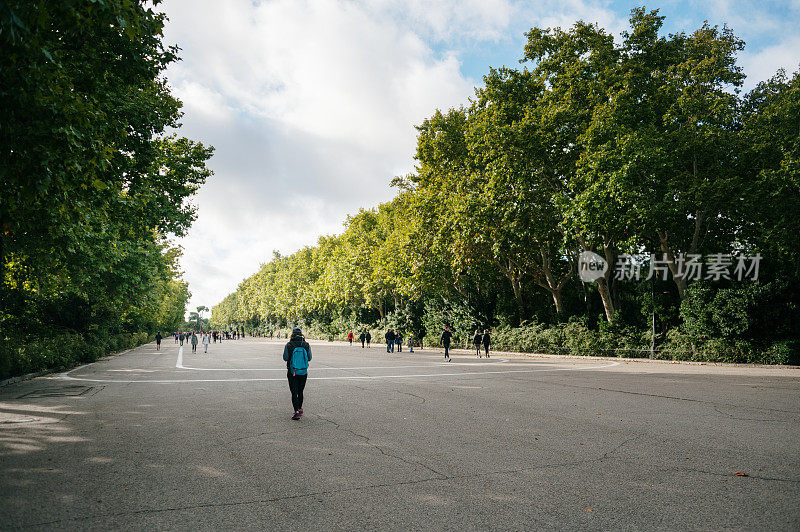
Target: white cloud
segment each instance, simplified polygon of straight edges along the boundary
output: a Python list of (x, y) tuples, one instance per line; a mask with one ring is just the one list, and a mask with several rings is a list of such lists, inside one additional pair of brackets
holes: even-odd
[(388, 182), (394, 175), (412, 170), (416, 125), (436, 109), (460, 105), (472, 92), (474, 81), (461, 76), (459, 60), (453, 53), (436, 54), (411, 25), (398, 24), (387, 11), (358, 3), (278, 1), (255, 4), (249, 2), (171, 1), (165, 6), (170, 19), (166, 32), (167, 41), (180, 43), (182, 61), (169, 69), (168, 78), (185, 107), (182, 134), (216, 146), (216, 153), (209, 166), (216, 172), (196, 198), (198, 219), (182, 243), (186, 249), (182, 264), (193, 295), (190, 307), (215, 304), (270, 257), (274, 248), (286, 253), (315, 242), (319, 234), (339, 232), (346, 214), (391, 198)]
[(745, 86), (748, 90), (752, 88), (759, 82), (771, 78), (781, 67), (789, 74), (797, 72), (800, 65), (800, 36), (792, 36), (777, 44), (756, 50), (746, 50), (740, 55), (739, 62), (748, 76)]

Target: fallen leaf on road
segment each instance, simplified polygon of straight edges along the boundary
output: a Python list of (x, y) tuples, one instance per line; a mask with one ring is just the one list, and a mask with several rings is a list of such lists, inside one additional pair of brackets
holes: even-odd
[(734, 475), (743, 477), (747, 477), (750, 475), (741, 471), (736, 471), (738, 472), (734, 472)]
[(588, 508), (584, 510), (587, 512), (591, 512), (595, 511), (591, 508)]

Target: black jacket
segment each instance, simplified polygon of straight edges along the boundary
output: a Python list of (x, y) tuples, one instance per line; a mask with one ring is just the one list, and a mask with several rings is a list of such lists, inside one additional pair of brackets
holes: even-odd
[(484, 346), (488, 346), (492, 344), (491, 343), (490, 335), (488, 332), (483, 335), (482, 342)]
[(482, 335), (479, 333), (474, 335), (473, 342), (474, 345), (480, 345), (482, 340)]
[(293, 335), (290, 340), (285, 346), (283, 354), (283, 360), (286, 361), (287, 369), (288, 371), (290, 364), (291, 356), (296, 346), (305, 348), (308, 355), (308, 360), (311, 361), (312, 355), (310, 345), (307, 343), (302, 335)]
[(444, 331), (442, 334), (441, 338), (441, 342), (443, 346), (449, 346), (451, 342), (452, 333), (449, 331)]

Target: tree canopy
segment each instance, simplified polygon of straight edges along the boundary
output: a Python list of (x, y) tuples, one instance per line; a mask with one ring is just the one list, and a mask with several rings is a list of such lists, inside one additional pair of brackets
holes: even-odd
[(177, 59), (177, 48), (163, 45), (164, 17), (145, 2), (120, 0), (74, 2), (40, 2), (6, 1), (0, 7), (0, 181), (3, 187), (0, 205), (0, 274), (3, 306), (0, 312), (0, 331), (17, 339), (46, 330), (78, 332), (149, 332), (182, 324), (188, 290), (177, 269), (178, 250), (168, 244), (169, 237), (184, 234), (196, 216), (189, 199), (212, 173), (204, 166), (214, 149), (178, 135), (181, 103), (172, 96), (163, 75), (166, 67)]
[[(692, 33), (663, 34), (663, 15), (640, 7), (631, 12), (629, 29), (618, 40), (597, 25), (579, 22), (570, 28), (530, 29), (519, 68), (491, 68), (472, 99), (459, 108), (435, 111), (418, 126), (415, 172), (392, 181), (399, 191), (393, 200), (348, 218), (342, 235), (328, 236), (290, 256), (276, 256), (212, 310), (212, 323), (269, 327), (301, 321), (331, 332), (368, 325), (401, 325), (424, 333), (425, 324), (460, 323), (464, 328), (580, 320), (590, 328), (629, 327), (644, 333), (650, 328), (649, 314), (658, 312), (658, 343), (697, 349), (712, 340), (725, 340), (735, 349), (766, 349), (775, 342), (796, 342), (797, 302), (798, 227), (793, 207), (798, 207), (798, 125), (800, 121), (800, 75), (780, 72), (745, 95), (741, 90), (744, 76), (735, 59), (744, 46), (730, 28), (704, 24)], [(709, 301), (709, 292), (724, 295), (708, 312), (723, 314), (737, 300), (750, 321), (769, 300), (787, 309), (773, 335), (754, 335), (752, 326), (722, 333), (718, 326), (698, 327), (698, 300)], [(691, 280), (684, 269), (685, 258), (744, 255), (761, 256), (764, 275), (752, 284), (728, 278)], [(624, 254), (654, 255), (669, 272), (668, 280), (653, 279), (653, 284), (626, 282), (615, 277), (614, 266)], [(595, 284), (581, 283), (576, 275), (578, 254), (585, 251), (597, 252), (611, 266)]]

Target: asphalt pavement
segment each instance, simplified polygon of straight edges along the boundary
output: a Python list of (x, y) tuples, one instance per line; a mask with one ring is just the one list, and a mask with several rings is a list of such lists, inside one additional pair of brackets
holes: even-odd
[(485, 360), (463, 352), (445, 363), (439, 351), (387, 354), (380, 344), (371, 348), (314, 342), (302, 420), (294, 421), (280, 342), (250, 338), (211, 345), (206, 355), (166, 339), (159, 353), (153, 343), (63, 374), (54, 374), (0, 388), (0, 529), (213, 529), (323, 530), (472, 529), (513, 530), (548, 529), (800, 529), (800, 369), (700, 366), (587, 359), (518, 357), (499, 354)]

